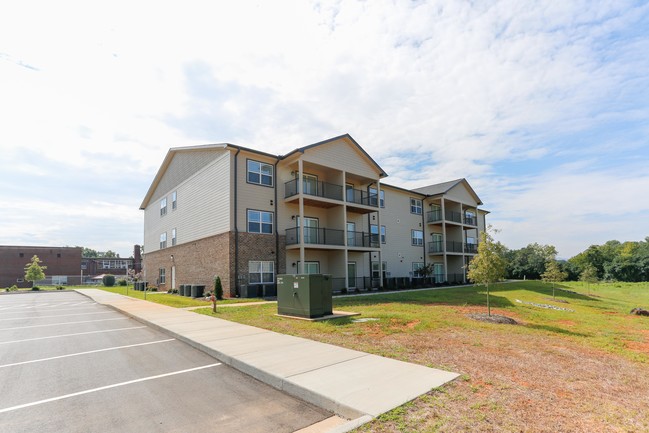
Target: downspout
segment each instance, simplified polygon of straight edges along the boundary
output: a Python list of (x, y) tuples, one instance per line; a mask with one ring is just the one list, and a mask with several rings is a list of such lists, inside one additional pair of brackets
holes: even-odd
[(275, 183), (274, 194), (274, 214), (275, 236), (275, 275), (277, 275), (279, 270), (279, 244), (278, 219), (278, 210), (277, 195), (278, 181), (277, 166), (279, 162), (279, 156), (274, 165), (274, 179)]
[(429, 197), (427, 194), (422, 200), (422, 222), (423, 244), (423, 265), (425, 269), (427, 263), (426, 256), (427, 258), (426, 245), (426, 238), (425, 233), (426, 235), (425, 208), (424, 203), (425, 199)]
[(234, 219), (235, 241), (235, 272), (234, 278), (235, 296), (239, 294), (238, 280), (239, 270), (239, 246), (238, 229), (237, 198), (237, 176), (238, 168), (237, 157), (240, 152), (240, 148), (237, 148), (237, 151), (234, 156)]

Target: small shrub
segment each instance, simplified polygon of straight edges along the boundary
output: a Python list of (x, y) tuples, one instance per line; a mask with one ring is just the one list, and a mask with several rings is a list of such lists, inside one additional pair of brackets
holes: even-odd
[(126, 286), (127, 284), (127, 280), (122, 278), (123, 279), (119, 279), (117, 282), (119, 286)]
[(111, 274), (107, 274), (103, 276), (102, 281), (102, 282), (105, 287), (112, 287), (115, 285), (116, 279), (114, 275)]
[(158, 287), (154, 286), (149, 286), (148, 285), (147, 290), (151, 292), (156, 292), (158, 291)]
[(56, 285), (56, 290), (64, 290), (65, 288), (63, 286), (59, 285), (57, 287)]
[(33, 291), (38, 291), (41, 289), (37, 286), (35, 286), (30, 289)]
[(222, 300), (223, 298), (223, 290), (221, 280), (219, 276), (216, 276), (214, 280), (214, 291), (215, 295), (218, 300)]
[(13, 285), (9, 288), (6, 289), (7, 292), (12, 291), (18, 291), (18, 288), (15, 284)]

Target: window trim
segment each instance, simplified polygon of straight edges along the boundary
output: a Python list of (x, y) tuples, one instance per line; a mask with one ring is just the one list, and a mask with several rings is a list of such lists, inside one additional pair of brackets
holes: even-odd
[(166, 196), (160, 199), (160, 215), (161, 217), (167, 215), (167, 198)]
[(173, 191), (172, 194), (172, 211), (176, 210), (177, 208), (177, 191)]
[(387, 229), (385, 225), (381, 225), (380, 228), (380, 240), (382, 244), (386, 244), (387, 238)]
[[(274, 219), (274, 212), (256, 209), (247, 208), (246, 211), (246, 230), (248, 233), (252, 233), (266, 235), (274, 235), (274, 228), (275, 224)], [(250, 231), (250, 212), (259, 212), (259, 223), (260, 231)], [(262, 221), (262, 214), (265, 213), (270, 214), (271, 218), (271, 229), (269, 233), (263, 232), (262, 228), (264, 224), (269, 224)]]
[[(320, 266), (320, 261), (311, 261), (305, 260), (304, 265), (312, 264), (316, 264), (317, 266), (317, 272), (313, 273), (316, 274), (320, 274), (321, 269)], [(298, 269), (299, 269), (300, 263), (302, 263), (298, 260), (296, 264)], [(302, 273), (307, 273), (305, 272), (304, 272), (304, 268)]]
[(166, 269), (164, 268), (159, 268), (158, 284), (166, 284)]
[[(424, 241), (423, 237), (424, 235), (423, 230), (411, 229), (411, 245), (414, 246), (423, 246), (424, 244), (423, 240)], [(422, 237), (418, 238), (415, 238), (415, 233), (420, 233)]]
[[(254, 285), (273, 284), (275, 283), (276, 273), (275, 266), (275, 262), (271, 260), (272, 261), (264, 260), (248, 260), (248, 284)], [(260, 273), (253, 272), (260, 275), (260, 282), (251, 282), (250, 275), (253, 274), (251, 271), (252, 266), (250, 265), (253, 263), (261, 263)], [(263, 263), (270, 263), (272, 266), (272, 281), (264, 281), (263, 275), (271, 272), (263, 272)]]
[(171, 246), (175, 246), (177, 243), (177, 229), (174, 227), (171, 232)]
[[(274, 184), (275, 174), (274, 166), (273, 164), (247, 158), (246, 161), (246, 182), (253, 185), (263, 186), (265, 187), (274, 188)], [(255, 182), (251, 181), (249, 176), (251, 172), (248, 165), (253, 162), (260, 164), (260, 172), (258, 173), (259, 177), (259, 182)], [(262, 176), (261, 169), (261, 165), (268, 165), (271, 169), (271, 184), (269, 185), (265, 184), (261, 182)], [(255, 171), (251, 173), (256, 173)]]
[[(423, 200), (412, 197), (410, 197), (410, 212), (411, 214), (422, 215), (423, 213)], [(417, 203), (418, 201), (419, 205), (417, 207)], [(413, 201), (415, 201), (414, 205), (413, 206)], [(413, 207), (415, 211), (413, 213)], [(418, 213), (417, 211), (418, 208)]]
[(167, 248), (167, 232), (164, 232), (160, 234), (160, 249), (164, 249)]

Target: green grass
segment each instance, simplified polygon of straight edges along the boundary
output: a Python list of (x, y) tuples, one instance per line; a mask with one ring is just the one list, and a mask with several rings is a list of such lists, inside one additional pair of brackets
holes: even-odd
[[(206, 301), (202, 298), (195, 299), (174, 294), (161, 293), (155, 292), (146, 292), (146, 300), (152, 302), (178, 308), (198, 306), (202, 306), (211, 307), (211, 301)], [(120, 286), (107, 287), (101, 286), (95, 286), (95, 288), (139, 299), (144, 299), (145, 292), (141, 291), (135, 291), (132, 287)], [(263, 301), (263, 299), (255, 298), (234, 298), (217, 301), (217, 306), (220, 304), (229, 304), (251, 302)]]
[[(507, 326), (505, 332), (518, 335), (539, 334), (569, 338), (581, 344), (615, 353), (640, 362), (649, 362), (648, 354), (629, 347), (629, 342), (642, 342), (649, 325), (649, 318), (629, 314), (633, 307), (649, 308), (649, 283), (614, 283), (591, 285), (589, 297), (586, 285), (579, 282), (564, 283), (556, 286), (576, 293), (555, 290), (556, 300), (552, 299), (551, 285), (536, 281), (497, 284), (490, 289), (492, 313), (506, 315), (517, 320), (523, 326)], [(320, 322), (308, 322), (276, 317), (277, 308), (274, 304), (219, 310), (216, 314), (221, 318), (286, 333), (343, 344), (349, 336), (384, 335), (458, 329), (503, 330), (503, 326), (476, 321), (467, 317), (466, 312), (486, 312), (486, 296), (484, 287), (450, 287), (444, 289), (404, 292), (347, 298), (334, 298), (334, 309), (358, 312), (365, 318), (374, 318), (379, 320), (354, 324), (353, 317)], [(517, 302), (517, 300), (567, 308), (575, 311), (559, 311)], [(399, 359), (402, 355), (395, 351), (381, 354)], [(195, 312), (211, 315), (211, 310), (201, 309)]]

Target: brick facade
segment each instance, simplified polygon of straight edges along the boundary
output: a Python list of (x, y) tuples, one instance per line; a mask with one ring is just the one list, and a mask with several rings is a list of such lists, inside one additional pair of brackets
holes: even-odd
[(285, 273), (286, 265), (285, 238), (283, 235), (279, 237), (279, 251), (276, 251), (276, 237), (273, 235), (268, 235), (243, 232), (239, 232), (239, 284), (248, 284), (249, 261), (275, 261), (275, 275)]
[[(214, 236), (178, 245), (149, 253), (145, 253), (143, 259), (143, 267), (145, 274), (145, 280), (151, 285), (157, 285), (161, 291), (166, 291), (172, 288), (172, 267), (175, 267), (175, 289), (181, 284), (194, 284), (205, 285), (207, 290), (212, 290), (214, 277), (220, 276), (225, 296), (234, 295), (234, 288), (231, 283), (234, 279), (234, 268), (233, 264), (234, 252), (234, 235), (232, 231)], [(159, 284), (159, 268), (165, 268), (166, 284)]]
[(24, 280), (26, 265), (30, 263), (33, 256), (37, 255), (41, 261), (41, 265), (48, 267), (44, 272), (46, 277), (57, 276), (68, 276), (68, 284), (79, 284), (80, 278), (82, 247), (45, 247), (23, 246), (0, 246), (0, 288), (10, 287), (14, 285), (21, 288), (31, 287), (31, 283)]

